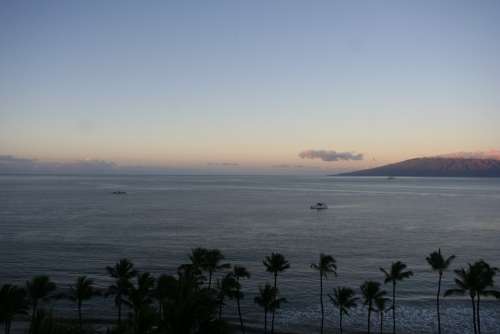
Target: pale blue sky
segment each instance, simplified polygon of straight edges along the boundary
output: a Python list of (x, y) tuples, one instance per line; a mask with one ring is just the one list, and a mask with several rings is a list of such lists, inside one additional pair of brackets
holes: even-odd
[[(500, 148), (500, 1), (239, 1), (0, 1), (0, 154), (49, 160), (102, 159), (124, 164), (189, 167), (234, 163), (252, 169), (284, 164), (299, 164), (321, 169), (356, 168), (418, 156)], [(301, 159), (297, 153), (310, 149), (364, 153), (362, 161), (335, 162)]]

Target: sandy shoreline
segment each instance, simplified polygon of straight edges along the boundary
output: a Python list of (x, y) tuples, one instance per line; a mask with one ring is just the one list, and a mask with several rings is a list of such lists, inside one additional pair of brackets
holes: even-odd
[[(108, 328), (110, 328), (114, 323), (114, 321), (109, 319), (86, 319), (83, 324), (90, 325), (94, 329), (96, 333), (106, 333)], [(19, 319), (12, 324), (11, 334), (24, 334), (27, 332), (29, 325), (29, 319)], [(309, 334), (317, 332), (315, 331), (311, 332), (310, 330), (284, 331), (275, 327), (275, 334)], [(264, 333), (263, 327), (251, 326), (245, 326), (245, 333), (256, 334)], [(239, 323), (233, 320), (228, 322), (230, 333), (236, 334), (241, 332)], [(57, 318), (57, 320), (64, 324), (77, 324), (77, 319), (73, 318)], [(347, 328), (342, 331), (346, 334), (360, 334), (365, 332), (356, 331), (352, 331)], [(338, 328), (325, 328), (325, 333), (335, 333), (339, 332)], [(319, 334), (319, 327), (317, 331)]]

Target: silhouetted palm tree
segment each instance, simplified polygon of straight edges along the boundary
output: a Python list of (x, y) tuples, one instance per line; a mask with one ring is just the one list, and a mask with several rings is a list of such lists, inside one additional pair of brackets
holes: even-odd
[[(289, 263), (282, 254), (278, 253), (273, 253), (269, 256), (266, 256), (263, 262), (264, 266), (266, 267), (266, 271), (273, 274), (274, 280), (274, 287), (277, 291), (277, 280), (278, 274), (290, 268), (290, 264)], [(276, 308), (272, 310), (271, 330), (271, 334), (275, 333), (274, 332), (274, 326), (275, 312)]]
[[(36, 276), (31, 279), (31, 281), (26, 281), (26, 288), (27, 296), (32, 308), (32, 312), (31, 323), (33, 323), (36, 315), (38, 305), (41, 300), (47, 300), (52, 297), (52, 293), (56, 290), (56, 284), (52, 282), (48, 276), (44, 275)], [(31, 326), (30, 324), (30, 332), (31, 330)]]
[(412, 276), (414, 272), (410, 271), (404, 271), (408, 266), (400, 261), (391, 264), (389, 271), (384, 270), (386, 269), (380, 268), (380, 270), (385, 274), (385, 283), (392, 283), (392, 305), (393, 325), (393, 329), (392, 333), (395, 334), (396, 332), (396, 283)]
[(274, 313), (277, 309), (280, 309), (282, 304), (287, 302), (286, 298), (280, 297), (279, 296), (279, 289), (276, 289), (275, 291), (275, 295), (270, 307), (269, 311)]
[(0, 289), (0, 323), (4, 322), (5, 330), (5, 334), (9, 334), (11, 329), (11, 325), (13, 320), (16, 315), (23, 315), (27, 314), (28, 306), (28, 302), (26, 298), (26, 292), (25, 290), (14, 285), (8, 284), (4, 284)]
[(94, 288), (94, 284), (93, 280), (88, 278), (85, 276), (79, 276), (76, 280), (75, 284), (71, 286), (69, 292), (66, 296), (69, 299), (77, 303), (78, 311), (79, 329), (82, 330), (82, 306), (84, 301), (88, 300), (100, 293)]
[(480, 260), (473, 265), (479, 273), (478, 275), (479, 277), (478, 283), (476, 287), (477, 295), (476, 305), (477, 319), (477, 323), (478, 333), (480, 334), (481, 332), (480, 301), (482, 296), (488, 297), (489, 296), (493, 296), (497, 297), (500, 296), (500, 291), (494, 290), (494, 277), (499, 269), (491, 266), (483, 260)]
[(197, 267), (201, 270), (206, 270), (206, 266), (208, 249), (199, 247), (191, 250), (191, 254), (189, 257), (191, 264)]
[(333, 295), (328, 294), (328, 296), (335, 307), (339, 308), (339, 324), (340, 334), (344, 333), (343, 332), (343, 327), (342, 325), (343, 315), (349, 315), (348, 311), (352, 308), (356, 307), (358, 298), (355, 297), (355, 293), (353, 289), (346, 287), (337, 287), (334, 291)]
[(182, 289), (187, 285), (189, 289), (196, 290), (200, 289), (201, 285), (204, 283), (205, 279), (200, 268), (196, 265), (192, 264), (183, 264), (178, 267), (177, 271), (178, 277), (179, 275), (179, 280), (182, 284)]
[(330, 255), (326, 255), (321, 253), (319, 258), (319, 262), (316, 264), (311, 264), (311, 268), (312, 268), (318, 271), (320, 275), (320, 296), (321, 318), (321, 326), (320, 333), (323, 334), (324, 324), (324, 314), (323, 291), (323, 278), (327, 279), (328, 274), (333, 273), (335, 277), (337, 275), (336, 270), (337, 268), (335, 259)]
[(200, 247), (198, 247), (191, 250), (191, 255), (189, 255), (189, 258), (192, 264), (200, 266), (203, 266), (205, 262), (208, 249)]
[(224, 269), (230, 268), (230, 265), (226, 263), (224, 264), (220, 263), (224, 260), (224, 257), (220, 250), (217, 249), (193, 248), (191, 254), (189, 257), (192, 265), (200, 270), (209, 273), (208, 288), (211, 288), (212, 281), (214, 273), (219, 270)]
[(224, 305), (224, 301), (226, 297), (232, 300), (237, 298), (240, 289), (240, 285), (238, 281), (234, 276), (232, 272), (225, 275), (222, 279), (217, 281), (218, 292), (219, 314), (218, 318), (222, 321), (222, 309)]
[(438, 272), (438, 285), (436, 301), (437, 314), (438, 324), (438, 333), (441, 334), (440, 304), (441, 284), (443, 274), (448, 268), (451, 263), (456, 257), (452, 255), (445, 259), (442, 255), (440, 249), (431, 253), (426, 259), (429, 265), (431, 266), (432, 270)]
[(136, 334), (146, 332), (146, 329), (152, 325), (149, 320), (151, 317), (152, 311), (150, 307), (153, 301), (154, 290), (155, 284), (155, 280), (148, 271), (143, 273), (137, 274), (136, 284), (131, 287), (126, 299), (125, 303), (132, 308), (133, 312), (134, 331)]
[(462, 268), (455, 271), (457, 278), (455, 278), (455, 283), (458, 288), (446, 290), (445, 296), (454, 295), (452, 294), (465, 295), (467, 292), (471, 299), (473, 314), (473, 323), (474, 333), (481, 334), (480, 309), (480, 296), (500, 296), (500, 292), (493, 289), (494, 279), (497, 269), (491, 266), (483, 260), (480, 260), (471, 265), (469, 263), (467, 269)]
[(225, 258), (219, 249), (210, 249), (206, 254), (206, 271), (208, 272), (209, 276), (208, 288), (211, 288), (211, 284), (213, 275), (216, 272), (223, 269), (227, 269), (230, 268), (230, 264), (226, 263), (221, 263)]
[(236, 297), (238, 314), (240, 323), (240, 326), (242, 333), (245, 333), (245, 329), (244, 327), (243, 320), (241, 312), (240, 301), (244, 296), (243, 292), (241, 290), (241, 286), (240, 279), (249, 278), (250, 278), (250, 274), (249, 272), (245, 267), (236, 265), (233, 268), (233, 274), (239, 284), (239, 290)]
[(200, 271), (190, 263), (189, 265), (181, 265), (178, 269), (178, 280), (173, 277), (168, 278), (171, 282), (167, 283), (166, 292), (163, 308), (164, 317), (161, 323), (161, 327), (159, 332), (166, 333), (219, 333), (222, 323), (215, 319), (218, 313), (218, 302), (215, 289), (201, 288), (203, 282), (200, 278)]
[(382, 297), (375, 299), (375, 311), (379, 313), (379, 317), (380, 333), (381, 334), (383, 333), (383, 321), (385, 312), (386, 312), (392, 308), (390, 306), (389, 309), (386, 305), (389, 300), (390, 299), (385, 297)]
[(277, 293), (277, 289), (271, 286), (270, 284), (266, 283), (265, 287), (259, 287), (259, 295), (254, 298), (254, 302), (260, 306), (264, 309), (264, 334), (267, 334), (267, 315), (272, 306), (273, 303), (276, 298)]
[(108, 290), (106, 295), (115, 295), (115, 304), (118, 309), (118, 325), (121, 326), (122, 312), (122, 305), (124, 297), (128, 292), (132, 285), (131, 280), (137, 273), (132, 262), (127, 259), (122, 259), (112, 267), (108, 266), (107, 265), (106, 270), (109, 276), (111, 276), (114, 280), (113, 284), (109, 286)]
[(467, 293), (471, 299), (472, 308), (473, 312), (473, 317), (472, 321), (473, 323), (474, 333), (477, 334), (477, 329), (475, 303), (476, 292), (475, 289), (475, 282), (476, 278), (471, 264), (468, 264), (468, 268), (467, 270), (463, 268), (455, 270), (456, 277), (454, 281), (457, 287), (457, 288), (447, 290), (444, 295), (446, 297), (452, 295), (464, 295)]
[(179, 288), (179, 284), (178, 280), (174, 277), (169, 275), (160, 275), (156, 281), (156, 287), (154, 293), (154, 297), (158, 300), (160, 320), (163, 321), (167, 318), (167, 313), (175, 303), (176, 299), (178, 298)]
[(374, 302), (378, 299), (384, 298), (386, 291), (380, 290), (380, 283), (372, 281), (367, 281), (362, 284), (360, 288), (364, 299), (364, 305), (368, 305), (368, 328), (367, 332), (370, 334), (371, 330), (371, 313), (374, 309), (373, 306)]

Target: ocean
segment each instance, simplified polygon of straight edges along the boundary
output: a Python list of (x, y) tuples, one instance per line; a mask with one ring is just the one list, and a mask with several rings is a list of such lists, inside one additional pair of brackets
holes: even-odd
[[(280, 291), (288, 301), (277, 314), (276, 327), (281, 330), (309, 332), (319, 328), (319, 274), (310, 268), (321, 252), (333, 255), (337, 259), (338, 277), (329, 277), (325, 284), (326, 294), (339, 285), (357, 288), (365, 280), (384, 280), (379, 267), (388, 268), (393, 261), (403, 260), (414, 273), (413, 277), (398, 284), (398, 327), (402, 333), (431, 333), (435, 331), (435, 297), (437, 274), (431, 271), (424, 257), (440, 247), (444, 255), (456, 254), (452, 269), (481, 258), (500, 268), (500, 179), (460, 178), (401, 178), (302, 176), (70, 176), (1, 175), (0, 180), (0, 284), (11, 282), (22, 284), (34, 275), (47, 274), (64, 290), (77, 276), (84, 274), (95, 279), (97, 285), (104, 287), (110, 283), (104, 268), (123, 257), (130, 258), (139, 269), (156, 273), (175, 274), (177, 266), (188, 261), (190, 249), (196, 247), (219, 248), (230, 263), (246, 266), (253, 276), (244, 285), (243, 313), (249, 325), (262, 327), (263, 313), (253, 302), (258, 286), (273, 280), (262, 264), (263, 257), (273, 252), (282, 252), (290, 262), (291, 268), (277, 278)], [(470, 300), (460, 297), (442, 298), (442, 324), (446, 333), (472, 332)], [(500, 300), (484, 300), (481, 312), (483, 333), (500, 333)], [(84, 306), (84, 317), (115, 317), (111, 299), (97, 298)], [(366, 326), (366, 309), (361, 305), (344, 321), (346, 330), (364, 330)], [(331, 332), (337, 327), (338, 313), (328, 300), (326, 304), (326, 329)], [(70, 316), (75, 314), (74, 306), (62, 300), (50, 303), (55, 313)], [(224, 309), (224, 317), (235, 320), (236, 306), (230, 302)], [(444, 274), (443, 289), (453, 287), (454, 272)], [(310, 204), (326, 202), (330, 209), (321, 211), (310, 210)], [(385, 324), (388, 331), (392, 321), (388, 314)], [(112, 195), (117, 190), (126, 191), (127, 195)]]

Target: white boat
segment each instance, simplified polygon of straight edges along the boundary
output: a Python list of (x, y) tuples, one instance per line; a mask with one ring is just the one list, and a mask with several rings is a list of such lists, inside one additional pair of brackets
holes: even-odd
[(312, 205), (311, 204), (310, 209), (319, 210), (328, 209), (328, 206), (324, 203), (319, 202), (314, 205)]

